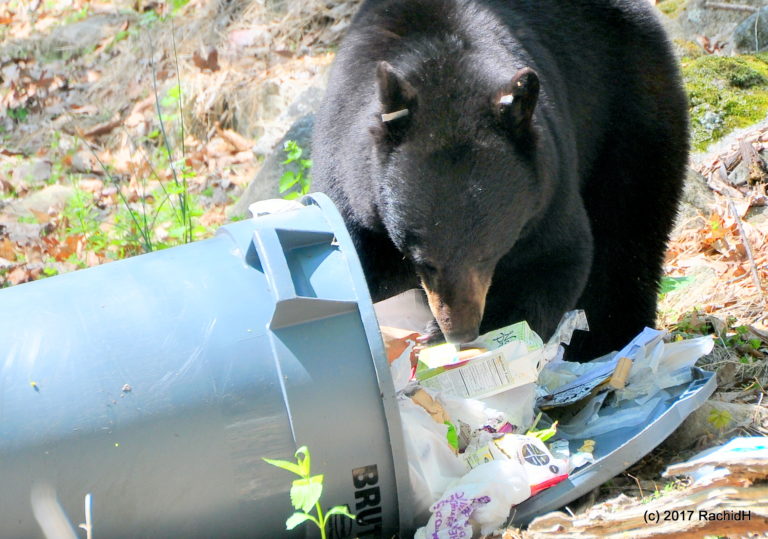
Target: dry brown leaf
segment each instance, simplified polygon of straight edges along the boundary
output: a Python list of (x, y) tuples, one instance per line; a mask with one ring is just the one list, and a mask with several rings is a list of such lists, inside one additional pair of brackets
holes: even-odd
[(34, 216), (40, 224), (46, 224), (50, 222), (53, 217), (46, 212), (39, 211), (33, 208), (29, 208), (29, 210)]
[(94, 252), (89, 250), (85, 254), (85, 262), (88, 267), (92, 267), (101, 264), (101, 260), (99, 256)]
[(102, 191), (104, 187), (104, 182), (97, 178), (84, 178), (79, 180), (78, 187), (83, 190), (92, 193), (97, 193)]
[(99, 110), (96, 106), (92, 105), (84, 105), (82, 106), (74, 104), (70, 106), (70, 111), (72, 114), (91, 115), (98, 114)]
[(228, 155), (237, 149), (233, 145), (220, 136), (216, 136), (211, 139), (205, 147), (205, 151), (209, 159), (214, 159), (224, 155)]
[(226, 222), (226, 217), (225, 208), (222, 206), (215, 206), (207, 211), (200, 217), (199, 221), (201, 225), (207, 227), (220, 226)]
[(219, 136), (227, 142), (238, 152), (242, 152), (251, 150), (255, 143), (251, 140), (230, 129), (223, 129), (216, 123), (216, 131)]
[(56, 261), (61, 262), (66, 261), (69, 257), (77, 252), (79, 246), (84, 240), (83, 236), (77, 235), (71, 235), (65, 237), (63, 241), (59, 242), (55, 238), (47, 237), (43, 240), (48, 247), (48, 252)]
[(16, 253), (15, 244), (7, 238), (2, 238), (0, 241), (0, 258), (3, 258), (7, 260), (16, 260)]
[(107, 122), (101, 123), (82, 134), (85, 137), (89, 138), (93, 138), (105, 135), (110, 133), (121, 124), (122, 120), (118, 117)]
[(214, 72), (220, 69), (218, 62), (218, 50), (214, 47), (209, 47), (204, 53), (205, 57), (199, 51), (195, 51), (192, 58), (193, 62), (201, 71), (208, 70)]
[(27, 269), (26, 265), (21, 265), (16, 267), (9, 272), (6, 277), (7, 281), (14, 285), (14, 286), (22, 283), (29, 282), (32, 278), (31, 272)]

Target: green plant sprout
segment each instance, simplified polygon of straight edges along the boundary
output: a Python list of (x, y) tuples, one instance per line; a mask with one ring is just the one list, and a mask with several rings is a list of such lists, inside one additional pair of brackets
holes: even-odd
[[(311, 159), (301, 159), (304, 150), (293, 140), (287, 140), (284, 144), (284, 151), (286, 154), (286, 159), (280, 164), (287, 165), (295, 162), (297, 170), (286, 170), (279, 180), (279, 192), (284, 193), (288, 191), (282, 198), (290, 200), (309, 193), (311, 182), (308, 172), (312, 165)], [(296, 186), (297, 190), (289, 191)]]
[(707, 417), (707, 421), (715, 427), (722, 430), (730, 424), (733, 418), (731, 414), (726, 410), (712, 409)]
[(530, 428), (526, 433), (527, 436), (535, 437), (539, 439), (543, 442), (547, 441), (557, 433), (557, 429), (558, 421), (556, 421), (549, 427), (544, 429), (536, 430), (535, 429), (539, 422), (543, 414), (539, 412)]
[[(335, 515), (342, 515), (351, 519), (355, 519), (354, 515), (350, 514), (347, 506), (334, 506), (324, 514), (319, 501), (322, 493), (323, 474), (311, 476), (310, 469), (310, 453), (307, 446), (302, 446), (295, 453), (296, 463), (288, 461), (262, 458), (267, 463), (294, 473), (300, 477), (292, 482), (290, 493), (291, 502), (296, 511), (286, 521), (286, 529), (291, 530), (303, 522), (312, 521), (319, 527), (322, 539), (326, 539), (326, 525), (330, 516)], [(314, 506), (317, 516), (309, 514)]]

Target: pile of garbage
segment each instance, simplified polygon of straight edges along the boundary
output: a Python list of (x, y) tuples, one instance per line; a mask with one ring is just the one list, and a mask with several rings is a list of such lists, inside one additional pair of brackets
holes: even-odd
[(715, 390), (715, 378), (694, 367), (696, 360), (712, 350), (712, 337), (665, 343), (666, 332), (647, 328), (622, 350), (583, 364), (563, 361), (563, 352), (574, 330), (588, 330), (583, 311), (567, 312), (552, 338), (546, 343), (524, 322), (489, 332), (474, 342), (469, 350), (446, 344), (421, 349), (416, 331), (382, 326), (401, 415), (417, 522), (426, 524), (416, 532), (416, 537), (469, 537), (476, 533), (489, 534), (510, 523), (523, 524), (539, 514), (560, 507), (623, 470), (655, 447)]

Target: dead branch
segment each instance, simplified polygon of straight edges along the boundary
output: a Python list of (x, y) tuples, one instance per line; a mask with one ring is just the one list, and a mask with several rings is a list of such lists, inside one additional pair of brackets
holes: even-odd
[(758, 9), (752, 6), (737, 4), (732, 4), (717, 2), (705, 2), (704, 5), (705, 8), (714, 9), (718, 9), (735, 11), (739, 11), (751, 13), (758, 11)]

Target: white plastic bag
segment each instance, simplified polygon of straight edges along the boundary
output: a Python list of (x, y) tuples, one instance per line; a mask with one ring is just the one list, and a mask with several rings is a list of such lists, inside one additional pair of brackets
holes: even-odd
[(499, 460), (486, 463), (474, 468), (444, 493), (441, 499), (430, 508), (432, 514), (426, 526), (418, 529), (414, 537), (419, 539), (428, 537), (442, 539), (473, 536), (473, 524), (479, 528), (480, 533), (489, 534), (504, 524), (508, 518), (511, 507), (522, 502), (530, 496), (530, 489), (523, 466), (515, 460)]
[(691, 380), (691, 368), (699, 358), (711, 352), (714, 342), (711, 336), (704, 336), (698, 338), (669, 343), (658, 343), (644, 354), (634, 359), (627, 386), (623, 389), (617, 391), (616, 396), (618, 401), (633, 399), (640, 403), (651, 398), (662, 389), (685, 383)]
[(432, 515), (423, 532), (429, 537), (446, 538), (471, 536), (474, 528), (479, 528), (481, 534), (489, 534), (504, 524), (508, 517), (512, 506), (520, 503), (534, 494), (567, 478), (568, 461), (554, 457), (540, 439), (531, 436), (508, 434), (501, 438), (489, 442), (481, 452), (488, 455), (488, 461), (478, 465), (451, 486), (431, 508)]
[(462, 476), (466, 471), (464, 464), (452, 450), (446, 439), (448, 428), (445, 424), (436, 423), (424, 409), (405, 396), (398, 399), (410, 477), (414, 495), (415, 512), (416, 516), (427, 514), (429, 508), (443, 493), (449, 484)]

